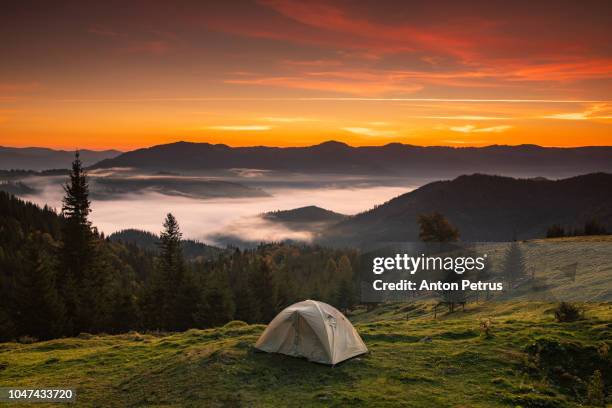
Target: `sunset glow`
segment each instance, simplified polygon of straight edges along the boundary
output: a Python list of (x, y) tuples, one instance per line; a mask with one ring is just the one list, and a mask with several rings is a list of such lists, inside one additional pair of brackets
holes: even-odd
[(355, 145), (380, 145), (393, 142), (421, 145), (477, 146), (496, 144), (537, 144), (545, 146), (612, 145), (612, 31), (610, 2), (579, 3), (523, 2), (394, 2), (350, 2), (265, 0), (252, 2), (197, 2), (177, 4), (163, 2), (99, 3), (94, 12), (81, 2), (16, 3), (5, 6), (0, 18), (0, 146), (43, 146), (56, 148), (129, 149), (181, 140), (242, 145), (304, 146), (332, 139)]

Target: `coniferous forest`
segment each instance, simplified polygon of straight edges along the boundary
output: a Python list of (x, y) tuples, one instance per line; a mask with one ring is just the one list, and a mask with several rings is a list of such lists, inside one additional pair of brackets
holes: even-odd
[(157, 249), (144, 248), (133, 243), (110, 240), (95, 228), (90, 221), (91, 207), (87, 177), (77, 153), (64, 189), (65, 195), (60, 213), (48, 207), (42, 208), (0, 191), (0, 341), (22, 338), (47, 339), (86, 333), (118, 333), (133, 330), (158, 331), (176, 331), (217, 326), (232, 320), (240, 320), (250, 323), (268, 323), (283, 307), (305, 298), (317, 298), (345, 310), (357, 303), (357, 264), (359, 260), (356, 251), (292, 244), (263, 244), (254, 249), (242, 250), (235, 248), (207, 252), (206, 256), (185, 258), (180, 223), (170, 212), (160, 223), (160, 235)]

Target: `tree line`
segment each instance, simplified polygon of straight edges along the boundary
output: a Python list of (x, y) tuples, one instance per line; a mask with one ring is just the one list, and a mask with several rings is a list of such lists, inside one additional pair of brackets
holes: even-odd
[(344, 310), (352, 308), (358, 300), (358, 255), (356, 251), (331, 249), (316, 246), (274, 243), (247, 250), (232, 248), (211, 253), (210, 257), (187, 261), (183, 254), (183, 242), (178, 220), (170, 213), (164, 220), (157, 251), (151, 251), (130, 243), (111, 242), (91, 224), (88, 180), (77, 152), (64, 192), (61, 213), (23, 201), (9, 194), (0, 192), (0, 340), (5, 341), (27, 336), (39, 339), (47, 339), (84, 333), (117, 333), (133, 330), (175, 331), (218, 326), (235, 319), (253, 323), (268, 323), (282, 308), (305, 298), (319, 299)]

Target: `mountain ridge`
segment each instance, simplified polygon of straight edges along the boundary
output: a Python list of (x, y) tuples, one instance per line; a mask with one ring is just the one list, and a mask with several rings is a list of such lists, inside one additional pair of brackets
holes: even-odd
[[(65, 168), (70, 168), (71, 163), (74, 158), (75, 151), (53, 149), (42, 147), (12, 147), (0, 146), (0, 170), (20, 169), (25, 170), (43, 170)], [(123, 152), (114, 149), (102, 150), (96, 150), (84, 149), (79, 151), (81, 159), (86, 167), (103, 160), (122, 154)]]
[(350, 146), (341, 142), (329, 141), (317, 145), (302, 147), (270, 147), (266, 146), (232, 147), (222, 144), (179, 142), (148, 147), (124, 153), (116, 157), (98, 162), (91, 168), (127, 167), (163, 171), (198, 171), (246, 168), (294, 172), (360, 174), (380, 175), (385, 174), (443, 177), (454, 177), (462, 174), (481, 173), (498, 173), (511, 175), (556, 176), (565, 176), (603, 171), (612, 173), (612, 146), (593, 146), (564, 148), (529, 145), (510, 146), (506, 145), (496, 145), (477, 147), (419, 146), (392, 143), (382, 146)]

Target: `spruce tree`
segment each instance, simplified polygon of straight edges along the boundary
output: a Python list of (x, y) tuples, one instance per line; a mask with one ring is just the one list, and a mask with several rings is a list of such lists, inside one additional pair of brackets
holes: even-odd
[(503, 268), (503, 275), (507, 284), (507, 288), (511, 289), (513, 284), (518, 280), (522, 278), (526, 275), (526, 267), (523, 253), (518, 243), (514, 240), (508, 247), (505, 254)]
[(63, 224), (62, 229), (62, 237), (63, 243), (60, 255), (60, 270), (58, 276), (58, 284), (61, 296), (64, 300), (66, 309), (66, 321), (68, 334), (75, 334), (89, 326), (88, 315), (79, 313), (83, 302), (90, 302), (83, 290), (83, 281), (88, 269), (92, 266), (94, 259), (94, 235), (88, 217), (90, 213), (89, 188), (86, 174), (84, 170), (77, 151), (73, 162), (69, 181), (64, 187), (65, 194), (62, 207)]
[(338, 263), (337, 275), (334, 281), (335, 291), (333, 300), (337, 307), (341, 310), (345, 312), (356, 304), (355, 288), (353, 281), (353, 270), (350, 261), (346, 255), (342, 255)]
[(178, 330), (185, 329), (191, 322), (191, 315), (195, 308), (196, 304), (188, 304), (192, 299), (183, 293), (187, 288), (186, 281), (192, 279), (185, 279), (185, 265), (182, 252), (181, 240), (182, 236), (178, 222), (172, 214), (168, 213), (163, 225), (164, 228), (160, 235), (159, 252), (155, 268), (155, 273), (147, 293), (145, 306), (149, 328), (169, 330)]

